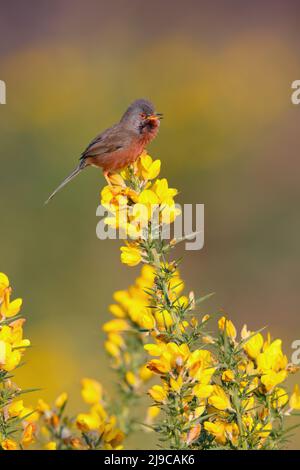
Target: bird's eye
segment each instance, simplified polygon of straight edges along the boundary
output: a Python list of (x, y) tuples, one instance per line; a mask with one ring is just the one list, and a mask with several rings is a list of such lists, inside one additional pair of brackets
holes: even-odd
[(146, 119), (147, 116), (146, 113), (141, 113), (140, 116), (142, 119)]

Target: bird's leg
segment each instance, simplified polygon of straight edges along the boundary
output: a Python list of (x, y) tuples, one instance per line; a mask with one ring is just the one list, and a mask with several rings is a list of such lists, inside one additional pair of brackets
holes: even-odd
[(109, 178), (109, 172), (105, 171), (103, 173), (104, 177), (106, 180), (109, 186), (112, 186), (112, 184)]

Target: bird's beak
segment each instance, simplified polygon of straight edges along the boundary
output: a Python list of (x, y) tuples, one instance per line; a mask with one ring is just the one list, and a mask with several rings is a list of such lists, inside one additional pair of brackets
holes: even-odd
[(150, 121), (155, 121), (159, 120), (163, 118), (163, 114), (161, 113), (156, 113), (151, 115), (150, 115), (146, 118)]

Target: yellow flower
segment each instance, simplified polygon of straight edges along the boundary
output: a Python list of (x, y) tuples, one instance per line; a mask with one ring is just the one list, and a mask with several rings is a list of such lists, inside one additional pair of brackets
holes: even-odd
[(185, 296), (180, 296), (174, 303), (175, 306), (181, 306), (186, 308), (187, 307), (189, 303), (189, 299)]
[(22, 326), (25, 320), (20, 319), (14, 321), (8, 325), (4, 325), (0, 330), (0, 370), (11, 371), (19, 364), (23, 353), (26, 347), (30, 345), (30, 341), (22, 338), (23, 334)]
[(182, 376), (180, 376), (176, 379), (172, 378), (170, 380), (170, 387), (174, 392), (178, 392), (180, 391), (183, 384), (183, 380)]
[(206, 404), (205, 400), (200, 400), (199, 402), (199, 406), (196, 407), (194, 411), (194, 418), (198, 418), (199, 417), (203, 414), (206, 408)]
[(136, 280), (136, 285), (141, 288), (143, 288), (147, 285), (149, 287), (153, 285), (155, 276), (155, 270), (152, 266), (146, 265), (144, 265), (141, 270), (141, 274), (140, 275)]
[(34, 438), (35, 438), (34, 434), (36, 430), (36, 425), (32, 423), (28, 423), (25, 428), (22, 435), (21, 442), (24, 447), (26, 447), (30, 445), (30, 444), (34, 442)]
[(92, 405), (99, 402), (102, 398), (102, 386), (98, 381), (88, 378), (83, 378), (81, 381), (82, 388), (81, 393), (83, 400), (87, 403)]
[(194, 395), (199, 399), (201, 399), (208, 398), (213, 392), (214, 388), (212, 385), (196, 384), (198, 385), (194, 386), (193, 391)]
[(258, 423), (256, 429), (258, 432), (259, 430), (258, 436), (264, 439), (268, 437), (272, 429), (272, 423), (270, 422), (264, 425), (262, 423)]
[[(179, 346), (175, 342), (170, 342), (164, 347), (162, 347), (162, 352), (160, 358), (152, 360), (148, 363), (148, 367), (154, 372), (160, 374), (164, 374), (168, 372), (174, 368), (182, 367), (188, 357), (190, 353), (189, 349), (186, 343)], [(145, 348), (149, 351), (151, 351), (150, 354), (153, 354), (153, 351), (160, 352), (159, 346), (155, 345), (146, 345)]]
[(103, 437), (105, 444), (104, 448), (107, 450), (111, 450), (114, 449), (118, 450), (122, 449), (122, 446), (120, 445), (124, 439), (125, 435), (124, 434), (120, 429), (116, 428), (115, 429), (116, 421), (116, 420), (114, 416), (112, 416), (107, 424), (105, 425), (104, 430)]
[(247, 331), (247, 327), (248, 326), (244, 325), (241, 335), (243, 339), (250, 338), (243, 344), (243, 348), (251, 359), (256, 359), (257, 357), (260, 353), (263, 346), (264, 341), (262, 336), (260, 333), (254, 334), (249, 331)]
[(218, 326), (221, 331), (225, 331), (224, 330), (226, 326), (226, 333), (228, 337), (234, 340), (235, 340), (236, 336), (236, 329), (232, 322), (229, 320), (224, 316), (220, 318), (218, 322)]
[(148, 368), (152, 371), (158, 374), (165, 374), (169, 372), (172, 368), (171, 361), (171, 356), (170, 358), (167, 354), (163, 354), (165, 355), (160, 358), (162, 359), (154, 359), (148, 362)]
[(225, 423), (221, 421), (217, 421), (213, 422), (206, 421), (205, 423), (204, 421), (204, 429), (215, 437), (216, 442), (224, 445), (226, 442), (226, 436), (225, 432), (226, 428), (225, 427)]
[(19, 418), (22, 418), (25, 423), (26, 420), (26, 423), (31, 423), (36, 422), (39, 418), (39, 414), (36, 410), (35, 412), (32, 407), (24, 407), (19, 416)]
[(147, 364), (144, 364), (139, 370), (139, 376), (141, 380), (145, 382), (151, 379), (153, 375), (153, 374), (147, 366)]
[(300, 395), (299, 386), (297, 383), (294, 387), (294, 389), (289, 401), (289, 404), (290, 408), (297, 410), (300, 410)]
[[(274, 391), (273, 399), (272, 404), (275, 409), (278, 408), (280, 408), (286, 405), (289, 400), (288, 394), (287, 393), (283, 388), (277, 387)], [(300, 399), (299, 401), (299, 406), (300, 404)]]
[(272, 388), (281, 383), (286, 379), (287, 375), (287, 371), (283, 370), (279, 372), (274, 372), (273, 370), (269, 370), (266, 374), (262, 375), (261, 380), (262, 384), (264, 385), (267, 392), (269, 392)]
[(161, 165), (161, 161), (157, 160), (153, 161), (149, 154), (142, 154), (138, 162), (137, 163), (138, 170), (142, 177), (146, 180), (151, 180), (156, 178), (160, 172)]
[[(119, 303), (122, 308), (122, 309), (126, 310), (132, 299), (128, 291), (126, 290), (118, 290), (117, 292), (116, 290), (113, 296), (114, 300)], [(116, 315), (117, 317), (119, 316), (117, 315)]]
[(111, 320), (105, 323), (102, 328), (104, 332), (108, 333), (113, 332), (120, 332), (125, 331), (129, 329), (129, 325), (128, 324), (125, 320), (121, 319), (113, 319), (115, 320)]
[(121, 334), (112, 332), (108, 334), (108, 340), (112, 343), (121, 348), (124, 346), (124, 340)]
[(114, 173), (109, 175), (110, 182), (111, 182), (113, 186), (119, 186), (122, 188), (120, 189), (125, 189), (125, 187), (126, 187), (123, 179), (121, 175), (117, 173)]
[(137, 382), (138, 382), (136, 377), (132, 371), (127, 371), (125, 376), (126, 378), (127, 383), (132, 387), (134, 388), (137, 384)]
[[(160, 413), (160, 411), (161, 411), (159, 406), (149, 406), (147, 410), (145, 422), (147, 425), (151, 425)], [(150, 428), (146, 428), (147, 432), (149, 429)]]
[(169, 225), (174, 222), (174, 221), (181, 213), (181, 212), (180, 208), (176, 207), (175, 202), (174, 204), (171, 200), (169, 204), (165, 203), (161, 208), (160, 215), (160, 220), (161, 224)]
[(55, 402), (55, 406), (58, 408), (62, 408), (64, 406), (68, 399), (68, 396), (66, 392), (62, 392), (56, 399)]
[(55, 441), (50, 441), (46, 444), (45, 444), (44, 448), (47, 450), (48, 450), (52, 451), (57, 449), (57, 446)]
[(209, 404), (213, 406), (213, 407), (223, 411), (231, 408), (231, 405), (230, 400), (226, 393), (224, 391), (222, 387), (218, 385), (214, 385), (212, 394), (208, 399)]
[(190, 351), (188, 346), (185, 342), (179, 346), (175, 343), (171, 342), (167, 344), (167, 352), (163, 353), (162, 357), (165, 357), (170, 360), (173, 367), (181, 367), (186, 361), (190, 355)]
[(138, 265), (142, 260), (141, 252), (140, 252), (139, 248), (136, 247), (128, 244), (127, 246), (124, 246), (120, 248), (121, 252), (121, 261), (122, 263), (132, 267)]
[(0, 272), (0, 299), (2, 299), (6, 290), (9, 286), (9, 280), (8, 278), (4, 273)]
[(238, 426), (236, 423), (232, 422), (233, 423), (227, 423), (225, 426), (225, 433), (228, 440), (235, 446), (238, 444), (239, 430)]
[(79, 429), (84, 432), (92, 430), (95, 430), (99, 428), (102, 422), (101, 418), (100, 417), (97, 413), (79, 413), (76, 419), (76, 424)]
[(148, 221), (159, 208), (159, 201), (157, 195), (150, 189), (144, 189), (139, 195), (138, 200), (138, 204), (135, 204), (132, 210), (132, 217), (143, 227), (145, 227)]
[(108, 339), (105, 343), (104, 345), (106, 350), (111, 356), (116, 357), (120, 356), (121, 352), (120, 350), (124, 345), (124, 341), (122, 337), (119, 333), (115, 333), (113, 332), (108, 334)]
[(2, 369), (8, 372), (12, 371), (14, 369), (19, 365), (21, 358), (21, 351), (19, 350), (13, 350), (13, 349), (12, 345), (1, 340), (0, 341), (0, 370)]
[(109, 354), (113, 357), (117, 358), (121, 353), (119, 348), (117, 345), (110, 341), (105, 341), (104, 346), (108, 354)]
[(37, 405), (37, 411), (41, 413), (43, 413), (50, 410), (50, 408), (49, 404), (47, 404), (44, 400), (40, 399), (39, 398)]
[(266, 372), (270, 370), (278, 371), (286, 368), (287, 364), (287, 356), (283, 355), (281, 347), (282, 343), (281, 339), (277, 339), (272, 342), (264, 347), (264, 351), (257, 356), (256, 360), (259, 371)]
[(255, 403), (254, 397), (252, 396), (250, 396), (250, 397), (243, 400), (242, 401), (243, 412), (250, 411), (252, 411), (254, 407)]
[(254, 421), (253, 418), (250, 413), (247, 413), (242, 415), (242, 421), (246, 428), (250, 431), (252, 431), (254, 425)]
[[(140, 194), (138, 200), (139, 203), (146, 206), (146, 207), (151, 208), (151, 206), (156, 206), (159, 204), (159, 200), (155, 192), (150, 189), (144, 189)], [(152, 209), (149, 213), (150, 214), (154, 213), (153, 212)]]
[(177, 271), (173, 272), (172, 277), (170, 280), (169, 284), (170, 288), (170, 295), (174, 294), (174, 299), (176, 299), (183, 290), (184, 288), (184, 283), (180, 277), (179, 273), (180, 272)]
[(139, 320), (139, 324), (141, 327), (142, 328), (146, 330), (152, 330), (155, 326), (155, 321), (153, 315), (150, 313), (145, 312), (141, 317)]
[(154, 385), (154, 386), (150, 388), (148, 392), (155, 402), (162, 403), (165, 401), (168, 395), (167, 396), (167, 391), (162, 386), (158, 385)]
[(211, 352), (203, 349), (199, 349), (192, 352), (189, 357), (187, 361), (186, 365), (189, 370), (189, 375), (197, 380), (203, 384), (208, 384), (215, 370), (214, 368), (210, 367), (212, 364), (212, 357)]
[(154, 315), (156, 320), (157, 326), (160, 329), (168, 329), (173, 323), (172, 317), (170, 313), (166, 310), (162, 310), (164, 311), (156, 311)]
[(0, 340), (0, 368), (5, 364), (6, 358), (6, 343), (4, 341)]
[(8, 438), (1, 441), (1, 446), (3, 450), (17, 450), (18, 448), (18, 444), (13, 440)]
[(106, 204), (111, 203), (111, 202), (116, 195), (118, 194), (118, 190), (117, 190), (111, 186), (106, 186), (102, 189), (101, 194), (101, 201), (103, 205)]
[(9, 289), (7, 289), (4, 295), (4, 299), (2, 305), (1, 303), (0, 312), (0, 316), (4, 317), (5, 318), (9, 318), (14, 316), (18, 314), (21, 308), (22, 304), (22, 299), (20, 298), (15, 299), (11, 303), (10, 298), (10, 293)]
[(117, 304), (111, 304), (109, 307), (109, 309), (110, 313), (111, 313), (118, 318), (122, 318), (126, 317), (126, 312)]
[(9, 405), (8, 408), (8, 413), (11, 418), (14, 417), (18, 417), (24, 409), (23, 400), (17, 400)]
[(163, 343), (160, 344), (148, 344), (144, 345), (144, 349), (152, 356), (160, 356), (166, 349), (166, 345)]
[(234, 372), (231, 370), (225, 370), (222, 374), (222, 381), (227, 382), (232, 382), (234, 379)]
[(162, 204), (163, 203), (173, 205), (173, 200), (172, 202), (173, 197), (177, 195), (178, 191), (177, 190), (173, 188), (169, 188), (167, 178), (162, 178), (164, 179), (160, 179), (156, 180), (152, 188), (152, 190), (156, 195), (158, 199), (158, 203)]

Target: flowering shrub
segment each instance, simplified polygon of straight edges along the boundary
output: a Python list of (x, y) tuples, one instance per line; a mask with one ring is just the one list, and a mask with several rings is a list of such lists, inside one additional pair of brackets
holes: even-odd
[[(288, 375), (297, 369), (289, 363), (281, 348), (281, 340), (277, 339), (272, 341), (269, 334), (265, 340), (260, 332), (251, 332), (244, 326), (239, 338), (232, 322), (223, 315), (218, 319), (218, 334), (207, 333), (209, 322), (216, 316), (199, 318), (197, 308), (207, 297), (196, 299), (192, 292), (187, 297), (182, 294), (184, 286), (178, 271), (178, 261), (169, 261), (168, 256), (178, 240), (166, 240), (162, 237), (163, 225), (172, 222), (178, 214), (174, 201), (177, 190), (170, 188), (166, 179), (158, 179), (154, 182), (148, 181), (158, 176), (160, 164), (144, 154), (136, 165), (122, 174), (123, 180), (118, 179), (115, 186), (106, 186), (101, 193), (101, 201), (113, 214), (106, 222), (116, 227), (123, 227), (126, 233), (132, 240), (121, 248), (121, 261), (131, 267), (144, 262), (140, 278), (128, 291), (115, 292), (115, 303), (109, 308), (115, 318), (104, 325), (103, 329), (108, 335), (105, 348), (113, 358), (113, 365), (119, 373), (120, 382), (125, 390), (136, 397), (143, 381), (150, 379), (149, 373), (145, 374), (145, 367), (160, 379), (147, 391), (154, 403), (148, 412), (148, 425), (157, 415), (162, 416), (152, 427), (168, 447), (176, 449), (273, 449), (281, 447), (286, 441), (290, 431), (286, 427), (286, 418), (300, 408), (300, 395), (297, 385), (289, 398), (285, 385)], [(142, 217), (144, 230), (134, 233), (136, 219), (130, 214), (147, 215)], [(151, 215), (158, 204), (159, 217), (155, 227), (156, 237), (152, 237), (153, 231)], [(124, 212), (124, 205), (131, 207), (129, 212)], [(126, 218), (120, 218), (120, 212), (127, 213)], [(167, 208), (167, 218), (161, 214)], [(149, 357), (145, 359), (142, 347)], [(140, 208), (141, 203), (145, 205), (147, 210)], [(147, 169), (154, 168), (153, 173)]]
[(52, 407), (40, 399), (38, 403), (37, 409), (40, 415), (40, 443), (46, 450), (70, 450), (74, 449), (79, 450), (114, 449), (120, 449), (124, 436), (123, 432), (116, 426), (116, 416), (109, 416), (105, 408), (105, 401), (103, 397), (103, 391), (100, 383), (92, 379), (84, 378), (82, 381), (82, 387), (81, 394), (85, 403), (89, 405), (89, 410), (78, 414), (76, 418), (70, 418), (65, 412), (68, 397), (66, 393), (62, 393), (56, 400)]
[(23, 326), (26, 320), (19, 315), (22, 304), (22, 299), (11, 300), (12, 289), (8, 278), (5, 274), (0, 272), (0, 445), (3, 450), (15, 450), (19, 448), (26, 448), (33, 442), (36, 429), (35, 421), (37, 417), (32, 408), (24, 406), (23, 399), (19, 398), (29, 390), (21, 390), (12, 380), (15, 369), (21, 365), (22, 357), (30, 343), (29, 339), (23, 339)]
[[(51, 406), (39, 399), (36, 408), (28, 409), (18, 397), (23, 392), (11, 383), (11, 372), (18, 366), (29, 341), (22, 339), (23, 320), (18, 316), (21, 305), (21, 299), (10, 301), (11, 289), (6, 275), (0, 273), (0, 381), (1, 385), (0, 420), (0, 440), (2, 449), (24, 448), (35, 440), (35, 447), (51, 450), (62, 449), (121, 449), (125, 438), (135, 431), (150, 429), (156, 433), (163, 447), (175, 449), (277, 449), (284, 446), (294, 426), (287, 427), (288, 418), (300, 409), (300, 393), (298, 385), (289, 396), (286, 386), (288, 375), (297, 371), (283, 353), (281, 340), (263, 336), (262, 332), (250, 332), (245, 324), (239, 335), (230, 319), (223, 315), (200, 315), (198, 308), (210, 295), (196, 298), (193, 292), (184, 295), (184, 285), (179, 273), (179, 262), (168, 258), (179, 240), (165, 238), (162, 231), (173, 222), (179, 213), (174, 200), (178, 190), (170, 187), (166, 178), (158, 179), (161, 165), (159, 160), (154, 161), (145, 153), (133, 166), (111, 177), (112, 185), (105, 186), (101, 193), (101, 203), (110, 212), (105, 221), (109, 227), (120, 230), (127, 242), (121, 249), (121, 262), (129, 266), (143, 265), (140, 275), (129, 289), (114, 292), (114, 301), (109, 308), (112, 318), (102, 326), (106, 336), (105, 347), (117, 376), (118, 394), (117, 403), (109, 400), (99, 382), (88, 378), (82, 379), (82, 399), (90, 408), (74, 417), (66, 415), (67, 393), (62, 393)], [(139, 423), (134, 411), (140, 399), (147, 393), (152, 402), (143, 423)], [(209, 326), (214, 320), (217, 324), (215, 328)]]

